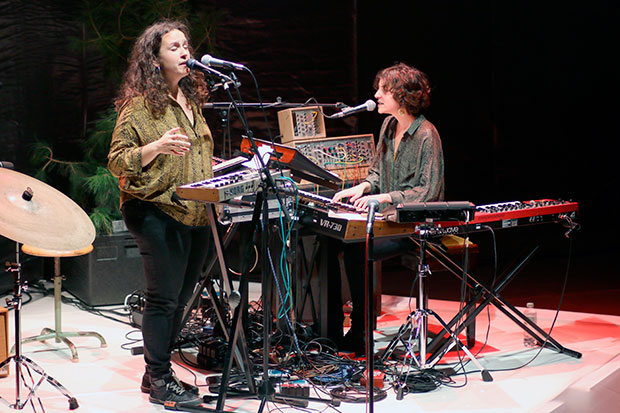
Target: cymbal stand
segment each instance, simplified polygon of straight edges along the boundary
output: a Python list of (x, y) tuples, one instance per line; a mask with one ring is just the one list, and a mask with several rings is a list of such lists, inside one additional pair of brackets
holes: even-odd
[[(393, 351), (400, 340), (409, 330), (409, 338), (405, 344), (406, 349), (405, 360), (409, 357), (419, 370), (431, 369), (439, 360), (427, 360), (428, 321), (429, 315), (434, 317), (442, 327), (443, 331), (451, 337), (452, 341), (450, 347), (460, 344), (458, 337), (448, 327), (441, 317), (428, 307), (428, 293), (426, 279), (431, 272), (426, 260), (427, 239), (433, 222), (427, 222), (419, 227), (419, 248), (417, 309), (408, 316), (406, 323), (401, 326), (396, 337), (390, 342), (383, 355), (381, 360), (385, 361)], [(483, 368), (466, 346), (460, 345), (460, 347), (474, 364), (481, 370), (484, 382), (493, 380), (487, 370)], [(397, 390), (397, 398), (401, 399), (404, 383), (401, 383)], [(418, 352), (417, 357), (411, 341), (416, 341), (418, 345)]]
[[(6, 263), (6, 272), (13, 272), (14, 280), (14, 291), (12, 299), (7, 299), (7, 303), (13, 307), (15, 318), (15, 354), (9, 357), (0, 364), (0, 369), (12, 362), (15, 362), (16, 399), (14, 404), (9, 403), (0, 396), (0, 401), (7, 404), (10, 408), (17, 410), (22, 410), (29, 402), (34, 412), (38, 411), (33, 400), (36, 399), (42, 412), (46, 412), (40, 399), (36, 394), (36, 390), (45, 380), (49, 383), (68, 399), (70, 411), (79, 408), (79, 406), (76, 398), (63, 386), (55, 379), (47, 374), (41, 367), (31, 360), (21, 354), (22, 339), (21, 334), (21, 317), (20, 312), (22, 304), (22, 291), (27, 290), (27, 285), (21, 281), (21, 264), (19, 258), (20, 243), (16, 242), (16, 263)], [(22, 401), (22, 381), (28, 392), (26, 396)], [(40, 375), (40, 377), (36, 382), (31, 372), (31, 370)], [(26, 382), (24, 372), (29, 376), (30, 383)]]

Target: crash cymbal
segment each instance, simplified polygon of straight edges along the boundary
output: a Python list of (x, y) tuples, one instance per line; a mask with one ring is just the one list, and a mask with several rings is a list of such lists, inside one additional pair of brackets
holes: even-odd
[(62, 251), (78, 250), (86, 247), (93, 242), (95, 235), (95, 228), (87, 214), (76, 203), (59, 191), (45, 183), (29, 176), (8, 169), (0, 168), (0, 235), (20, 243), (43, 249)]

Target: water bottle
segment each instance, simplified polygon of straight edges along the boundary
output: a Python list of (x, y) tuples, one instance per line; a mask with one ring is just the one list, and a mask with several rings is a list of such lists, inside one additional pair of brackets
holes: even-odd
[[(537, 313), (534, 307), (534, 302), (529, 302), (526, 304), (526, 308), (524, 312), (524, 315), (533, 322), (536, 323), (537, 321)], [(537, 344), (537, 340), (526, 331), (524, 331), (524, 335), (523, 342), (525, 347), (535, 347)]]

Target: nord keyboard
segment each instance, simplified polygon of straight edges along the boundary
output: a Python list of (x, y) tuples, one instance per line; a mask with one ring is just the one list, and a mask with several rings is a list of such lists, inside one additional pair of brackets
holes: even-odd
[[(243, 195), (256, 193), (259, 188), (261, 181), (260, 171), (248, 169), (230, 173), (213, 178), (176, 187), (176, 191), (179, 196), (185, 199), (205, 201), (215, 203), (223, 202)], [(270, 171), (274, 179), (290, 176), (290, 170), (284, 170), (280, 171)]]
[[(460, 221), (445, 221), (433, 222), (433, 226), (429, 230), (429, 234), (439, 236), (464, 233), (483, 230), (487, 227), (495, 229), (560, 221), (564, 215), (575, 219), (578, 209), (578, 203), (558, 200), (544, 199), (533, 201), (518, 201), (485, 205), (475, 206), (475, 218), (467, 223)], [(300, 204), (300, 222), (315, 232), (350, 242), (365, 240), (366, 233), (366, 215), (353, 212), (338, 212), (340, 209), (330, 207), (328, 202), (324, 204), (310, 201)], [(378, 214), (375, 219), (373, 230), (374, 238), (408, 236), (418, 233), (421, 222), (395, 222), (385, 218), (390, 217), (389, 208), (382, 214)]]
[(546, 199), (539, 200), (516, 201), (476, 206), (475, 218), (468, 223), (460, 222), (445, 222), (439, 223), (429, 231), (432, 235), (458, 234), (483, 230), (487, 228), (498, 229), (560, 221), (565, 216), (572, 219), (576, 218), (578, 210), (578, 203), (569, 201)]

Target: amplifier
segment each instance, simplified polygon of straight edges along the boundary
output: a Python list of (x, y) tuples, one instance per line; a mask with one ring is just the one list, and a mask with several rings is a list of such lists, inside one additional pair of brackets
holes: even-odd
[(129, 232), (110, 235), (98, 235), (93, 244), (95, 250), (90, 254), (77, 257), (63, 258), (61, 263), (66, 279), (63, 283), (63, 288), (67, 290), (82, 301), (91, 306), (104, 305), (123, 304), (126, 297), (136, 291), (145, 289), (142, 262), (137, 245)]

